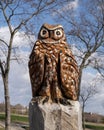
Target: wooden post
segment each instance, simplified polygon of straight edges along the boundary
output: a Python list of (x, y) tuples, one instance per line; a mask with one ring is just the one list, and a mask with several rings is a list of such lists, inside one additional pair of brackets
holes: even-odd
[(29, 118), (30, 126), (30, 130), (82, 130), (82, 117), (81, 110), (82, 112), (80, 105), (78, 101), (70, 101), (71, 103), (71, 105), (63, 106), (65, 105), (53, 103), (51, 104), (47, 103), (43, 104), (39, 104), (35, 102), (30, 102), (29, 107)]

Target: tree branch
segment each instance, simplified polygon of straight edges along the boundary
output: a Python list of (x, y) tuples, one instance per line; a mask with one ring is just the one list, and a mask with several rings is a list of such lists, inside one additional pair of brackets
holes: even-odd
[(9, 20), (5, 12), (5, 10), (2, 5), (2, 11), (6, 22), (9, 28), (10, 33), (12, 33), (12, 28)]
[(17, 4), (13, 9), (9, 6), (8, 7), (11, 11), (12, 12), (8, 19), (9, 22), (11, 19), (15, 14), (14, 13), (16, 9), (17, 9), (19, 5), (21, 0), (19, 0)]
[(3, 64), (0, 59), (0, 67), (2, 76), (4, 77), (5, 73), (4, 72)]
[(6, 45), (8, 48), (8, 45), (4, 40), (0, 39), (0, 41)]
[[(103, 75), (104, 68), (104, 66), (101, 66), (101, 68), (97, 61), (95, 58), (95, 64), (94, 68), (98, 71), (103, 78), (104, 78), (104, 73)], [(102, 69), (103, 71), (101, 71)]]

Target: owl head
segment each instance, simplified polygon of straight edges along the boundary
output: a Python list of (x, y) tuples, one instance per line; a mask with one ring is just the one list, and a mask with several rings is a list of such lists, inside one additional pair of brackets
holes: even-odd
[(64, 31), (62, 25), (55, 25), (43, 24), (40, 30), (38, 35), (38, 39), (42, 41), (43, 43), (47, 43), (56, 44), (61, 42), (62, 41), (66, 41), (66, 39)]

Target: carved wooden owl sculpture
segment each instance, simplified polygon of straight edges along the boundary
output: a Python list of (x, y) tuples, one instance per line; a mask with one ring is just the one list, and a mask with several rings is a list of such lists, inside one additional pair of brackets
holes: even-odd
[(32, 93), (33, 97), (49, 97), (46, 99), (51, 99), (52, 102), (55, 102), (64, 99), (78, 100), (78, 82), (79, 74), (77, 64), (73, 55), (70, 49), (68, 43), (67, 45), (66, 39), (63, 28), (61, 25), (54, 25), (44, 24), (41, 28), (38, 37), (38, 39), (35, 44), (33, 48), (32, 52), (30, 56), (29, 66), (29, 70), (32, 88)]

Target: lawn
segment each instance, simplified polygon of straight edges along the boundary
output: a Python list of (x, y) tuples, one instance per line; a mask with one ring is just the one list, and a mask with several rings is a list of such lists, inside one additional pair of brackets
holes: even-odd
[(94, 130), (104, 130), (104, 124), (91, 123), (88, 123), (84, 126), (87, 128)]
[[(11, 117), (12, 124), (13, 123), (18, 123), (23, 124), (22, 127), (23, 127), (27, 130), (29, 130), (28, 125), (28, 116), (20, 115), (16, 115), (12, 114)], [(88, 128), (94, 130), (104, 130), (104, 124), (90, 123), (89, 122), (85, 124), (86, 128)], [(3, 121), (5, 120), (5, 114), (4, 113), (0, 113), (0, 120)], [(4, 129), (0, 127), (0, 130), (4, 130)]]
[[(12, 113), (11, 118), (12, 123), (17, 123), (21, 124), (21, 126), (27, 130), (29, 130), (28, 125), (29, 124), (28, 121), (28, 116), (22, 115), (13, 114)], [(0, 121), (5, 121), (5, 114), (4, 113), (0, 113)], [(0, 130), (4, 130), (5, 129), (0, 127)]]
[(4, 128), (0, 128), (0, 130), (6, 130)]
[[(28, 121), (28, 116), (20, 115), (16, 115), (12, 114), (11, 116), (11, 120), (12, 122), (21, 123), (26, 123), (27, 125)], [(2, 113), (0, 115), (0, 120), (3, 121), (5, 120), (5, 115), (6, 114)]]

